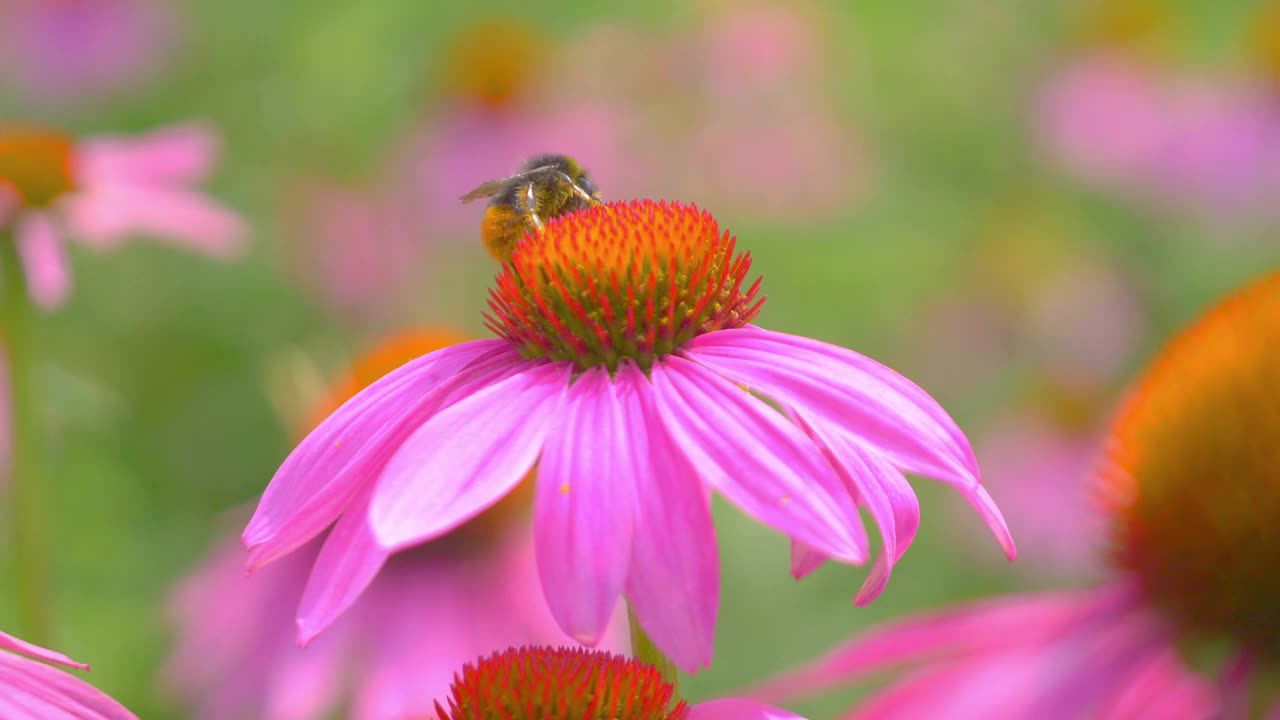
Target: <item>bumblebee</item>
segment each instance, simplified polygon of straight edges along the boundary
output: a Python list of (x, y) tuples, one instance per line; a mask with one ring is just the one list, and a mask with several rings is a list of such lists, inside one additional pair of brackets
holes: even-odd
[(460, 197), (464, 203), (483, 198), (490, 198), (482, 223), (482, 236), (486, 249), (497, 261), (505, 263), (510, 259), (517, 243), (526, 233), (542, 231), (546, 220), (575, 211), (601, 204), (597, 188), (582, 167), (569, 156), (555, 154), (542, 154), (527, 160), (516, 175), (486, 182)]

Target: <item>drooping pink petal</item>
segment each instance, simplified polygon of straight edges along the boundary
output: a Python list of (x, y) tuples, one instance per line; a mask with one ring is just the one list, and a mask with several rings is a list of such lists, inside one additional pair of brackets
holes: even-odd
[(691, 708), (686, 720), (805, 720), (790, 712), (744, 699), (722, 699), (699, 704)]
[(606, 368), (594, 368), (584, 373), (570, 386), (561, 414), (561, 425), (548, 436), (538, 467), (534, 522), (536, 536), (535, 549), (541, 581), (550, 609), (565, 632), (584, 645), (595, 646), (611, 617), (626, 578), (633, 534), (637, 483), (650, 479), (637, 473), (637, 462), (632, 456), (633, 427), (643, 419), (627, 416)]
[(360, 491), (347, 507), (331, 531), (317, 557), (299, 605), (297, 619), (298, 640), (299, 646), (305, 646), (328, 627), (357, 600), (365, 589), (373, 580), (389, 556), (389, 552), (377, 543), (368, 522), (369, 506), (374, 488), (370, 485)]
[(46, 310), (54, 309), (66, 300), (71, 288), (71, 277), (69, 263), (64, 246), (52, 219), (43, 213), (30, 213), (20, 219), (16, 236), (17, 248), (30, 294), (36, 304)]
[(529, 364), (518, 373), (477, 390), (425, 421), (392, 456), (380, 476), (371, 509), (372, 528), (379, 542), (388, 549), (399, 549), (432, 539), (462, 524), (510, 492), (536, 462), (548, 432), (547, 418), (556, 417), (568, 386), (570, 367), (561, 363)]
[(818, 569), (827, 560), (827, 556), (820, 551), (813, 548), (798, 540), (792, 539), (791, 543), (790, 556), (791, 573), (797, 579), (802, 579)]
[(712, 332), (696, 337), (685, 346), (687, 356), (735, 381), (742, 382), (787, 405), (794, 406), (818, 422), (827, 423), (864, 439), (906, 471), (922, 474), (964, 487), (979, 483), (979, 471), (971, 447), (961, 430), (933, 398), (894, 370), (850, 350), (817, 340), (750, 327)]
[(178, 187), (155, 186), (104, 185), (87, 188), (66, 199), (64, 206), (70, 230), (91, 247), (106, 249), (117, 247), (130, 235), (138, 234), (219, 259), (236, 258), (246, 247), (247, 229), (243, 220), (235, 213), (202, 193)]
[(699, 476), (751, 516), (829, 556), (858, 564), (869, 556), (866, 535), (851, 497), (824, 457), (808, 437), (780, 413), (708, 369), (673, 355), (654, 365), (652, 373), (654, 391), (672, 439), (698, 471)]
[(91, 666), (76, 661), (65, 655), (25, 641), (0, 631), (0, 648), (23, 654), (42, 661), (82, 670), (89, 670)]
[(332, 523), (362, 484), (374, 481), (374, 473), (406, 437), (438, 406), (441, 399), (432, 391), (472, 362), (505, 357), (509, 352), (502, 340), (482, 340), (457, 345), (428, 354), (397, 369), (351, 398), (317, 427), (288, 456), (271, 481), (242, 537), (244, 544), (251, 549), (251, 565), (262, 565), (296, 548)]
[(78, 720), (137, 720), (136, 716), (111, 698), (84, 681), (66, 672), (20, 656), (0, 652), (0, 718), (74, 718)]
[(639, 419), (633, 426), (632, 446), (637, 478), (643, 479), (643, 486), (637, 486), (635, 535), (632, 544), (630, 568), (626, 583), (626, 596), (641, 626), (655, 643), (681, 669), (691, 673), (711, 665), (714, 648), (714, 633), (719, 604), (719, 570), (717, 545), (707, 492), (696, 471), (663, 430), (667, 420), (655, 403), (649, 380), (631, 363), (620, 366), (615, 381), (625, 417)]
[(215, 163), (219, 153), (220, 139), (211, 127), (197, 122), (156, 129), (140, 136), (118, 137), (102, 136), (85, 140), (77, 145), (76, 172), (81, 182), (87, 185), (161, 185), (192, 184), (206, 177)]

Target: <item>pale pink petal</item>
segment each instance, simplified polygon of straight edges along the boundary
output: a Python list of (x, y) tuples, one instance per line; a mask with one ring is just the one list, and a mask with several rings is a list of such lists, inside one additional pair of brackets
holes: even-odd
[(0, 653), (0, 718), (66, 718), (78, 720), (137, 720), (136, 716), (108, 696), (84, 681), (68, 673), (26, 658), (6, 653)]
[(796, 579), (802, 579), (818, 569), (827, 560), (827, 556), (820, 551), (813, 548), (800, 541), (793, 539), (791, 543), (790, 557), (791, 573)]
[(16, 238), (18, 253), (21, 260), (29, 291), (33, 301), (43, 309), (50, 310), (60, 305), (69, 295), (71, 284), (70, 267), (65, 248), (52, 219), (42, 213), (32, 213), (20, 218)]
[(6, 633), (0, 632), (0, 648), (23, 654), (43, 661), (83, 670), (89, 670), (89, 665), (74, 660), (65, 655), (22, 640)]
[(179, 187), (105, 185), (100, 187), (90, 187), (66, 199), (64, 206), (70, 231), (90, 246), (102, 249), (115, 248), (129, 235), (146, 235), (173, 245), (220, 259), (236, 258), (246, 247), (247, 229), (243, 220), (235, 213), (200, 192)]
[(722, 699), (699, 704), (691, 708), (686, 720), (805, 720), (800, 716), (780, 709), (743, 699)]
[(653, 388), (640, 370), (628, 362), (619, 368), (615, 382), (627, 418), (642, 418), (632, 439), (637, 477), (646, 479), (643, 487), (637, 487), (636, 526), (626, 590), (627, 598), (642, 627), (654, 642), (680, 668), (690, 673), (711, 666), (714, 647), (714, 632), (719, 603), (719, 570), (717, 545), (707, 493), (696, 472), (663, 430), (667, 419), (654, 403)]
[(673, 355), (656, 364), (651, 371), (656, 398), (671, 437), (697, 470), (700, 477), (749, 515), (831, 557), (854, 563), (864, 562), (868, 555), (867, 539), (851, 497), (821, 452), (803, 432), (776, 410), (702, 366)]
[(291, 551), (331, 524), (362, 485), (374, 481), (376, 471), (407, 436), (443, 402), (438, 387), (473, 361), (506, 357), (506, 344), (500, 340), (481, 340), (445, 348), (409, 362), (352, 397), (308, 435), (285, 460), (267, 488), (241, 539), (251, 551), (251, 564), (259, 566)]
[(389, 556), (389, 552), (377, 543), (368, 522), (368, 512), (374, 486), (370, 485), (359, 492), (333, 527), (317, 557), (298, 608), (297, 625), (299, 645), (305, 646), (328, 627), (357, 600), (382, 567)]
[(980, 473), (969, 442), (956, 424), (933, 398), (894, 370), (848, 349), (807, 338), (750, 327), (708, 333), (693, 339), (686, 347), (691, 358), (805, 413), (815, 421), (829, 424), (862, 438), (906, 471), (923, 474), (960, 486), (976, 486)]
[[(317, 642), (306, 648), (284, 648), (281, 652), (290, 653), (287, 661), (278, 661), (267, 679), (264, 716), (268, 720), (307, 720), (332, 716), (333, 710), (340, 706), (345, 688), (343, 673), (347, 669), (344, 655), (350, 652), (349, 644), (340, 642)], [(226, 688), (216, 688), (215, 693), (225, 692)]]
[(526, 364), (521, 372), (474, 391), (424, 422), (392, 456), (380, 476), (371, 509), (371, 521), (376, 538), (385, 547), (397, 550), (444, 534), (478, 514), (511, 491), (536, 462), (549, 429), (547, 419), (557, 417), (569, 383), (570, 367), (562, 363)]
[(122, 184), (171, 186), (182, 183), (189, 184), (203, 179), (210, 171), (217, 158), (220, 142), (218, 136), (208, 125), (193, 123), (158, 129), (139, 136), (90, 138), (77, 145), (76, 170), (81, 182), (89, 186)]
[(584, 645), (594, 646), (610, 620), (626, 578), (634, 525), (636, 485), (650, 478), (638, 474), (631, 441), (642, 418), (627, 416), (607, 370), (597, 367), (578, 377), (567, 393), (559, 427), (549, 435), (538, 466), (534, 521), (536, 554), (542, 586), (553, 615), (565, 632)]

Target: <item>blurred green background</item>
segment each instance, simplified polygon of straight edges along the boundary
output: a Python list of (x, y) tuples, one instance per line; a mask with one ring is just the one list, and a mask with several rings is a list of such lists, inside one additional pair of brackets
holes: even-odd
[[(109, 255), (72, 250), (76, 288), (70, 304), (42, 319), (37, 340), (53, 464), (47, 489), (54, 544), (56, 648), (95, 666), (89, 679), (145, 718), (184, 717), (182, 706), (161, 690), (157, 671), (173, 644), (164, 609), (167, 591), (228, 528), (225, 513), (253, 502), (293, 443), (296, 358), (332, 377), (362, 348), (396, 327), (443, 324), (484, 335), (480, 313), (494, 268), (478, 240), (479, 207), (456, 208), (465, 225), (439, 226), (428, 211), (407, 219), (410, 242), (428, 248), (372, 302), (333, 301), (312, 273), (315, 256), (328, 251), (297, 226), (297, 184), (316, 178), (402, 197), (421, 192), (394, 169), (406, 159), (406, 138), (428, 132), (470, 106), (513, 118), (554, 116), (554, 107), (590, 100), (618, 120), (607, 199), (643, 194), (692, 201), (709, 208), (751, 253), (769, 299), (758, 324), (848, 346), (892, 365), (936, 395), (978, 443), (987, 424), (1010, 414), (1056, 411), (1059, 383), (1034, 311), (1036, 292), (1081, 258), (1121, 280), (1140, 320), (1125, 328), (1121, 357), (1085, 380), (1094, 423), (1156, 345), (1214, 297), (1280, 262), (1274, 189), (1259, 190), (1260, 202), (1220, 206), (1084, 178), (1041, 140), (1039, 99), (1061, 69), (1094, 52), (1129, 54), (1166, 81), (1234, 87), (1242, 77), (1266, 96), (1271, 70), (1258, 59), (1255, 3), (1145, 3), (1135, 30), (1111, 31), (1098, 7), (1052, 3), (993, 4), (976, 0), (788, 4), (638, 2), (424, 3), (416, 0), (227, 2), (182, 2), (180, 32), (153, 74), (118, 92), (50, 104), (16, 90), (0, 95), (0, 117), (82, 133), (137, 132), (188, 119), (204, 119), (221, 133), (225, 146), (210, 192), (250, 220), (253, 246), (247, 258), (224, 264), (142, 243)], [(1046, 570), (1032, 551), (1011, 566), (952, 492), (921, 479), (922, 530), (880, 600), (859, 610), (850, 602), (865, 570), (831, 566), (798, 583), (788, 575), (786, 542), (722, 503), (717, 508), (724, 585), (715, 666), (681, 684), (690, 699), (715, 698), (817, 654), (858, 630), (908, 612), (1008, 590), (1083, 582), (1090, 572)], [(715, 33), (760, 7), (798, 18), (800, 59), (762, 88), (750, 84), (772, 61), (756, 66), (733, 54), (709, 59)], [(772, 146), (777, 134), (734, 124), (773, 111), (784, 127), (791, 113), (831, 133), (804, 133), (832, 153)], [(483, 96), (484, 70), (455, 59), (488, 53), (529, 92), (520, 98)], [(496, 21), (539, 38), (536, 52), (496, 43), (474, 29)], [(743, 189), (705, 178), (721, 153), (753, 172)], [(831, 697), (793, 708), (815, 718), (831, 718), (849, 697)], [(722, 88), (713, 62), (744, 62), (740, 87)], [(989, 336), (948, 318), (974, 305)], [(0, 628), (15, 626), (9, 593), (0, 593)], [(1085, 327), (1108, 321), (1105, 308), (1070, 317)], [(1016, 539), (1029, 520), (1005, 506)], [(494, 170), (479, 167), (461, 186), (489, 179)], [(779, 169), (778, 153), (800, 162), (800, 171)], [(687, 152), (695, 137), (712, 139), (702, 152)], [(450, 206), (456, 193), (422, 203)]]

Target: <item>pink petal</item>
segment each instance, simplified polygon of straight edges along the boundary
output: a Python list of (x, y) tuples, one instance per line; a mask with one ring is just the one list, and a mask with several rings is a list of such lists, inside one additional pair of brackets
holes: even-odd
[(481, 340), (445, 348), (409, 362), (352, 397), (308, 435), (286, 459), (267, 488), (241, 539), (251, 551), (251, 565), (259, 566), (293, 550), (331, 524), (362, 485), (373, 481), (379, 468), (413, 430), (443, 402), (439, 386), (471, 362), (509, 356), (504, 340)]
[(19, 221), (16, 239), (18, 252), (32, 299), (43, 309), (51, 310), (63, 303), (69, 294), (71, 285), (69, 261), (58, 232), (51, 218), (41, 213), (30, 213)]
[(539, 365), (526, 364), (519, 373), (475, 390), (423, 423), (393, 455), (379, 478), (371, 510), (372, 527), (379, 542), (389, 549), (403, 548), (440, 536), (478, 514), (511, 491), (536, 462), (552, 419), (558, 417), (572, 368), (562, 362)]
[(177, 187), (153, 186), (112, 186), (90, 187), (68, 198), (64, 205), (70, 230), (90, 246), (102, 249), (114, 248), (130, 235), (147, 235), (182, 248), (220, 259), (236, 258), (246, 247), (247, 228), (239, 216), (202, 193)]
[[(344, 673), (351, 648), (350, 643), (339, 642), (318, 642), (304, 649), (284, 648), (287, 658), (276, 662), (267, 684), (263, 710), (263, 716), (272, 720), (309, 720), (313, 718), (332, 717), (334, 709), (340, 706), (345, 690)], [(225, 687), (217, 687), (215, 693), (227, 692)], [(253, 658), (237, 658), (241, 663)], [(330, 636), (326, 640), (341, 640)]]
[(1199, 720), (1214, 716), (1218, 703), (1217, 695), (1205, 681), (1186, 667), (1177, 649), (1170, 645), (1150, 659), (1142, 669), (1134, 673), (1129, 682), (1109, 704), (1104, 715), (1100, 715), (1100, 720)]
[(102, 137), (87, 139), (78, 145), (76, 173), (85, 185), (120, 184), (173, 185), (201, 180), (209, 173), (218, 155), (219, 139), (211, 127), (193, 123), (162, 128), (140, 136), (126, 137)]
[(707, 494), (696, 472), (663, 430), (666, 419), (654, 402), (653, 389), (640, 370), (630, 363), (620, 366), (615, 382), (627, 418), (642, 418), (632, 439), (636, 475), (644, 484), (637, 486), (636, 525), (626, 589), (627, 598), (641, 625), (657, 646), (680, 668), (691, 673), (710, 666), (713, 657), (715, 624), (719, 605), (719, 570), (717, 544)]
[[(626, 415), (608, 371), (597, 367), (581, 375), (568, 390), (559, 428), (550, 434), (538, 466), (535, 512), (535, 548), (541, 582), (551, 611), (564, 631), (584, 645), (594, 646), (610, 621), (627, 574), (634, 524), (636, 485), (649, 477), (637, 474), (637, 462), (632, 456), (633, 426), (642, 422), (640, 417)], [(624, 391), (635, 392), (629, 385)]]
[(82, 680), (68, 673), (29, 659), (6, 653), (0, 653), (0, 718), (74, 718), (78, 720), (137, 720), (136, 716), (108, 696)]
[(685, 720), (805, 720), (799, 716), (783, 710), (743, 699), (723, 699), (699, 704), (692, 708)]
[(745, 383), (787, 405), (793, 405), (813, 418), (864, 439), (902, 468), (964, 487), (977, 485), (980, 472), (968, 441), (946, 412), (927, 393), (891, 369), (850, 350), (811, 339), (750, 327), (706, 333), (687, 344), (688, 356), (736, 381)]
[(373, 490), (371, 485), (363, 489), (345, 510), (331, 531), (317, 557), (299, 605), (297, 621), (299, 646), (306, 646), (354, 604), (368, 585), (372, 582), (389, 556), (389, 552), (377, 544), (368, 522), (368, 512)]
[(699, 476), (752, 517), (830, 556), (858, 564), (868, 558), (868, 544), (858, 513), (845, 487), (814, 443), (779, 412), (700, 365), (672, 355), (653, 366), (652, 377), (658, 403), (671, 437), (698, 471)]
[(792, 539), (791, 544), (790, 557), (791, 573), (797, 579), (802, 579), (818, 569), (827, 559), (826, 555), (800, 541)]
[(917, 498), (903, 475), (887, 461), (874, 453), (866, 452), (850, 437), (841, 433), (824, 434), (821, 428), (809, 425), (798, 414), (795, 418), (825, 451), (851, 492), (870, 513), (879, 527), (883, 541), (883, 547), (855, 600), (856, 605), (863, 606), (876, 598), (887, 584), (892, 567), (913, 540), (919, 524), (919, 506)]
[(6, 633), (0, 632), (0, 648), (23, 654), (43, 661), (83, 670), (89, 670), (90, 666), (76, 661), (63, 654), (42, 647), (22, 640)]

